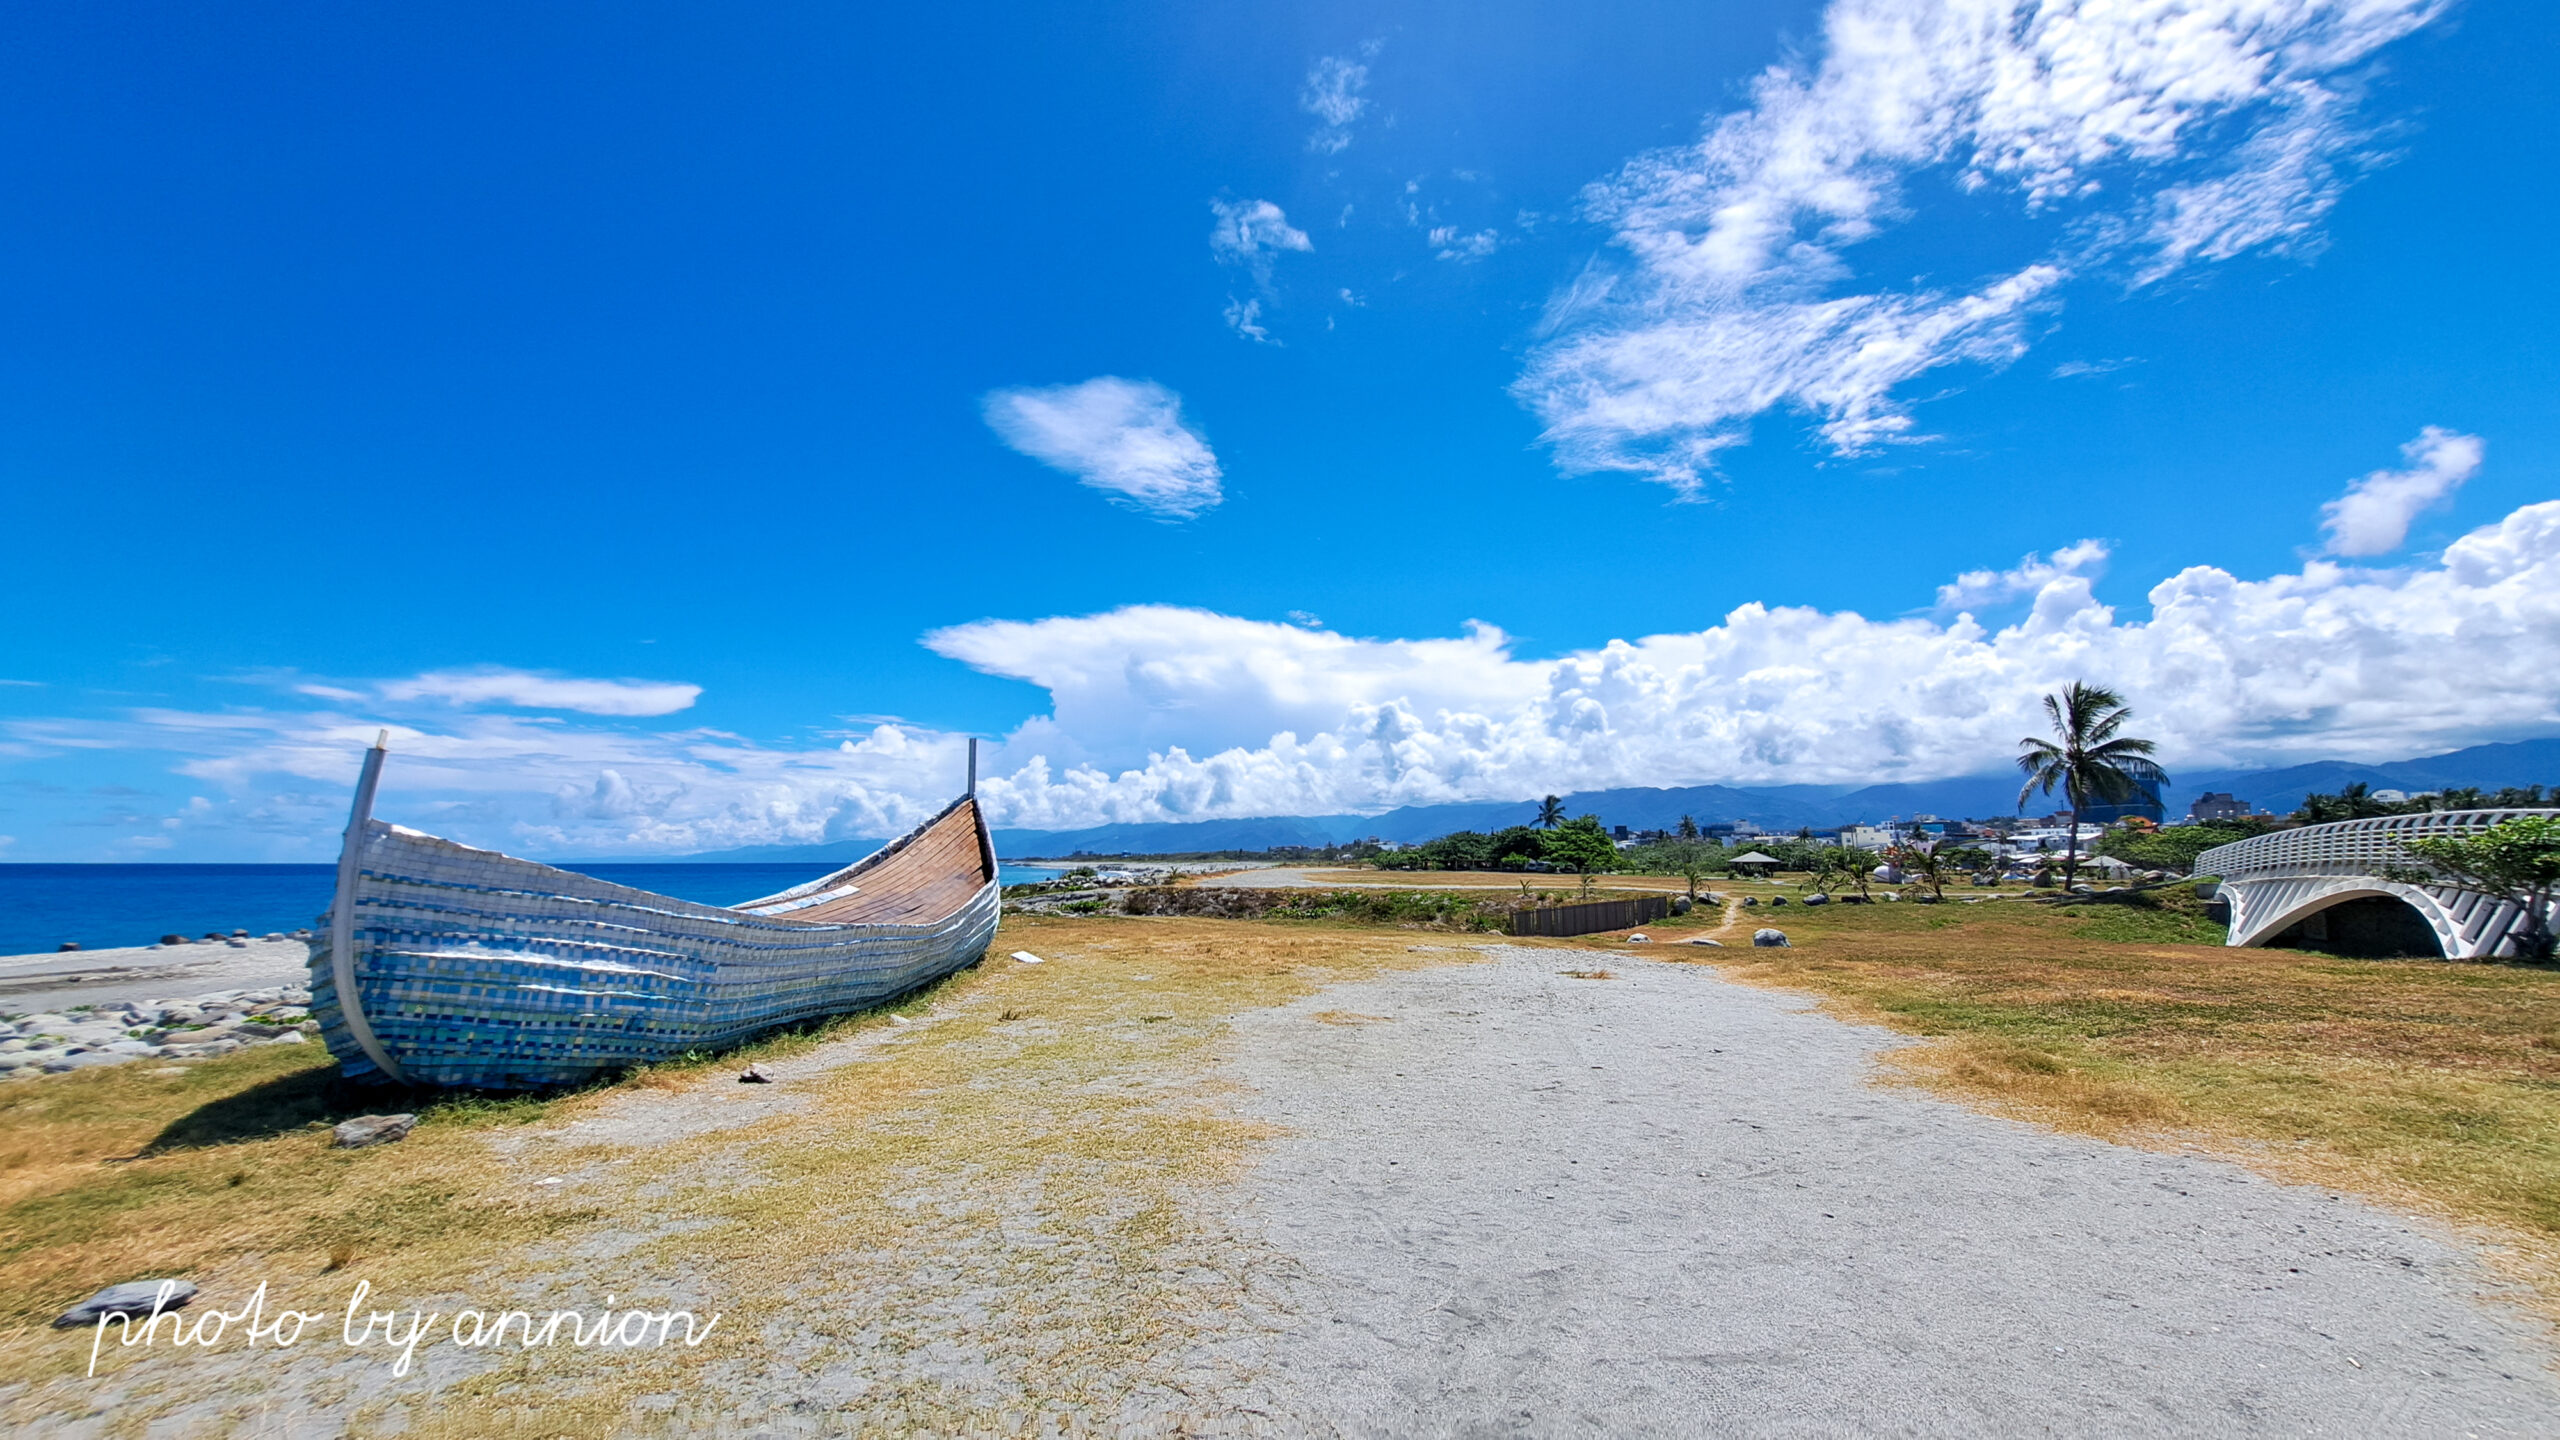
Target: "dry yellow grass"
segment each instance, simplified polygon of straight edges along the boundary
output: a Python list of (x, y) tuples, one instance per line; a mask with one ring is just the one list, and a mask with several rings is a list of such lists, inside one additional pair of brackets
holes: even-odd
[[(998, 1429), (1008, 1406), (1108, 1418), (1135, 1393), (1174, 1406), (1162, 1358), (1249, 1305), (1254, 1256), (1198, 1226), (1188, 1198), (1226, 1178), (1262, 1134), (1221, 1106), (1212, 1066), (1227, 1017), (1390, 968), (1465, 961), (1465, 950), (1411, 948), (1409, 934), (1176, 920), (1008, 920), (994, 954), (1029, 947), (1049, 960), (1036, 968), (994, 960), (891, 1013), (858, 1017), (709, 1065), (652, 1069), (611, 1087), (553, 1099), (431, 1111), (408, 1142), (340, 1153), (295, 1116), (327, 1118), (313, 1056), (261, 1051), (197, 1067), (179, 1081), (101, 1070), (0, 1090), (15, 1201), (0, 1211), (0, 1382), (30, 1382), (0, 1416), (22, 1423), (81, 1396), (85, 1342), (41, 1327), (55, 1310), (98, 1285), (148, 1273), (189, 1275), (219, 1304), (268, 1279), (284, 1304), (329, 1305), (361, 1278), (392, 1304), (591, 1307), (610, 1289), (629, 1303), (723, 1312), (724, 1343), (678, 1352), (533, 1352), (501, 1357), (424, 1407), (392, 1385), (347, 1420), (356, 1433), (398, 1428), (414, 1435), (698, 1433), (756, 1393), (803, 1393), (805, 1377), (849, 1363), (883, 1382), (842, 1423), (881, 1434)], [(262, 1357), (157, 1354), (125, 1360), (113, 1427), (139, 1431), (183, 1397), (238, 1386), (234, 1424), (274, 1411)], [(270, 1116), (267, 1131), (151, 1152), (150, 1141), (223, 1111)], [(745, 1059), (784, 1071), (822, 1047), (889, 1041), (770, 1089), (734, 1084)], [(712, 1128), (767, 1096), (788, 1104), (741, 1125)]]

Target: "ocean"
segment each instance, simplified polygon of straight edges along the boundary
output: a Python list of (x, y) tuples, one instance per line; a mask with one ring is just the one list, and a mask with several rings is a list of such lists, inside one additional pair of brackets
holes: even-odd
[[(194, 936), (243, 928), (257, 935), (312, 927), (330, 902), (335, 865), (103, 864), (0, 863), (0, 956), (54, 951), (67, 940), (92, 949), (151, 944), (168, 932)], [(632, 863), (581, 865), (580, 873), (697, 902), (727, 904), (772, 893), (836, 869), (824, 863)], [(1057, 869), (1003, 864), (999, 876), (1006, 885), (1055, 878)]]

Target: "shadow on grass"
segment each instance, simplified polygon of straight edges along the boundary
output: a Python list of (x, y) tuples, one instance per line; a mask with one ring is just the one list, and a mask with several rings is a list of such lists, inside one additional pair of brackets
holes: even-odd
[(730, 1065), (800, 1050), (825, 1040), (847, 1023), (927, 1003), (953, 979), (947, 975), (862, 1009), (786, 1024), (725, 1049), (689, 1051), (656, 1065), (639, 1065), (607, 1073), (579, 1085), (509, 1093), (351, 1082), (343, 1078), (334, 1064), (313, 1066), (271, 1079), (203, 1104), (169, 1123), (133, 1157), (264, 1139), (369, 1114), (413, 1113), (424, 1123), (513, 1124), (538, 1120), (552, 1101), (621, 1084), (655, 1070), (686, 1070)]
[(264, 1139), (319, 1124), (330, 1125), (358, 1115), (403, 1112), (422, 1113), (449, 1100), (432, 1092), (377, 1085), (360, 1085), (343, 1080), (333, 1064), (297, 1070), (211, 1101), (173, 1120), (138, 1153), (144, 1155)]

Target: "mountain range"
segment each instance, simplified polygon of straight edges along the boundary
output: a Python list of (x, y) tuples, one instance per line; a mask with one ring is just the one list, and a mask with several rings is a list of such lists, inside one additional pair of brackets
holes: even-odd
[[(1684, 816), (1706, 823), (1741, 821), (1780, 831), (1931, 814), (1954, 819), (2015, 814), (2019, 778), (2012, 772), (1867, 786), (1794, 785), (1747, 789), (1716, 785), (1583, 791), (1562, 797), (1568, 815), (1594, 814), (1605, 824), (1639, 830), (1672, 827)], [(1526, 800), (1407, 806), (1374, 816), (1338, 815), (1116, 824), (1068, 831), (998, 829), (993, 836), (1000, 855), (1031, 856), (1185, 853), (1332, 845), (1368, 837), (1409, 844), (1461, 829), (1487, 831), (1534, 822), (1539, 802)], [(2275, 814), (2290, 812), (2311, 792), (2334, 793), (2352, 782), (2407, 791), (2560, 783), (2560, 738), (2475, 746), (2435, 756), (2387, 763), (2320, 761), (2274, 769), (2225, 769), (2179, 773), (2161, 795), (2172, 818), (2205, 791), (2227, 792)], [(815, 845), (752, 847), (680, 857), (700, 861), (845, 862), (868, 852), (878, 841), (848, 840)], [(2047, 813), (2059, 805), (2037, 796), (2028, 813)]]

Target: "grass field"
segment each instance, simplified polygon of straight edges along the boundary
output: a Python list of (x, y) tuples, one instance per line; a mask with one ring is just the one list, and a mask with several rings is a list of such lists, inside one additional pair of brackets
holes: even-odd
[[(1215, 1061), (1227, 1018), (1387, 969), (1465, 962), (1460, 937), (1327, 922), (1007, 918), (996, 954), (1024, 947), (1051, 957), (1038, 968), (995, 961), (904, 1003), (698, 1065), (662, 1068), (564, 1097), (432, 1103), (411, 1140), (355, 1153), (327, 1149), (325, 1126), (352, 1106), (306, 1048), (262, 1048), (166, 1074), (145, 1063), (0, 1086), (0, 1386), (0, 1422), (37, 1413), (75, 1377), (86, 1348), (42, 1327), (60, 1307), (114, 1280), (183, 1273), (219, 1295), (267, 1278), (288, 1298), (340, 1298), (355, 1277), (393, 1295), (567, 1292), (617, 1285), (712, 1310), (810, 1374), (847, 1350), (915, 1357), (888, 1427), (972, 1425), (1023, 1392), (1106, 1400), (1159, 1371), (1188, 1335), (1245, 1305), (1252, 1278), (1199, 1225), (1262, 1134), (1224, 1110)], [(2212, 926), (2184, 911), (2006, 904), (1751, 909), (1722, 951), (1662, 944), (1726, 924), (1712, 912), (1653, 926), (1651, 947), (1608, 936), (1525, 944), (1610, 951), (1609, 965), (1711, 962), (1736, 980), (1818, 994), (1839, 1014), (1926, 1038), (1894, 1056), (1899, 1076), (1972, 1104), (2139, 1144), (2208, 1146), (2277, 1177), (2352, 1191), (2473, 1226), (2560, 1313), (2560, 970), (2225, 950)], [(435, 1434), (685, 1430), (688, 1375), (733, 1397), (756, 1389), (732, 1353), (644, 1366), (584, 1355), (575, 1374), (510, 1360), (464, 1381), (433, 1411), (358, 1405), (351, 1427)], [(116, 1428), (131, 1429), (217, 1380), (252, 1407), (264, 1374), (196, 1357), (126, 1374)], [(741, 1063), (809, 1069), (772, 1093), (733, 1083)], [(1792, 949), (1742, 949), (1763, 922), (1786, 928)], [(978, 1372), (933, 1368), (954, 1345), (984, 1359)], [(1358, 1024), (1371, 1017), (1326, 1010), (1310, 1023)], [(847, 1298), (808, 1312), (811, 1290)]]

